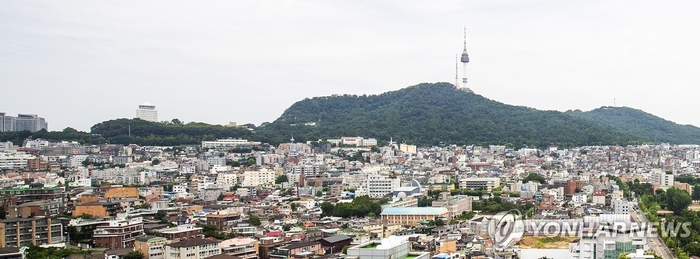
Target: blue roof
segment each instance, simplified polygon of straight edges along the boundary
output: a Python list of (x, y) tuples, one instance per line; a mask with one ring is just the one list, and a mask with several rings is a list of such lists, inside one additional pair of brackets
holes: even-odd
[(447, 208), (441, 207), (390, 207), (382, 210), (381, 215), (441, 215), (448, 212)]

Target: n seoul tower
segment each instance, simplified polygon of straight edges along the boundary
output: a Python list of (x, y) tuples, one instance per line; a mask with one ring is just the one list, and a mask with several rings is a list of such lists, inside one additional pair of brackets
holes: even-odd
[(472, 92), (468, 86), (467, 85), (467, 63), (469, 63), (469, 56), (467, 52), (466, 45), (466, 25), (464, 28), (464, 45), (463, 52), (461, 56), (460, 60), (463, 66), (463, 67), (462, 90), (470, 92)]

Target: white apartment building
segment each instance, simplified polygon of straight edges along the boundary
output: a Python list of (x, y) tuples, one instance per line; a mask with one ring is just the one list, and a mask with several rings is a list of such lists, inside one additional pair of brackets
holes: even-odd
[(275, 170), (265, 169), (261, 169), (258, 171), (244, 171), (243, 176), (242, 186), (248, 187), (252, 187), (267, 186), (274, 185), (275, 180), (277, 176)]
[(630, 213), (630, 209), (629, 202), (619, 199), (613, 199), (611, 203), (611, 208), (614, 214), (623, 214), (627, 215)]
[(319, 174), (321, 172), (320, 167), (321, 166), (315, 165), (294, 165), (296, 166), (292, 166), (289, 170), (290, 173), (297, 174), (301, 174), (306, 175), (306, 176)]
[(155, 106), (153, 105), (149, 102), (145, 102), (140, 105), (139, 105), (137, 110), (136, 111), (136, 118), (138, 118), (142, 120), (153, 122), (157, 122), (158, 120), (157, 110), (155, 110)]
[(384, 176), (376, 174), (369, 174), (364, 182), (357, 188), (355, 192), (356, 196), (361, 196), (366, 195), (372, 198), (381, 198), (388, 194), (392, 193), (393, 190), (400, 187), (400, 179), (394, 179)]
[(23, 153), (0, 153), (0, 169), (24, 169), (28, 168), (28, 159), (35, 159), (35, 156)]
[(251, 142), (247, 140), (243, 139), (218, 139), (214, 141), (202, 141), (202, 148), (219, 149), (230, 149), (238, 147), (250, 146), (252, 145), (261, 144), (258, 142)]
[(576, 206), (580, 206), (588, 202), (587, 201), (588, 196), (584, 193), (576, 193), (572, 195), (571, 199), (574, 205)]
[(226, 159), (223, 157), (215, 156), (211, 156), (206, 159), (206, 161), (209, 166), (226, 166)]
[(483, 178), (471, 177), (469, 178), (464, 178), (459, 180), (459, 186), (461, 189), (482, 190), (486, 190), (490, 192), (495, 188), (500, 185), (500, 178), (494, 178), (496, 177), (488, 178)]
[(179, 170), (180, 174), (192, 174), (196, 173), (196, 167), (195, 165), (187, 164), (182, 164), (184, 165), (180, 165), (180, 169)]
[(221, 254), (221, 247), (220, 245), (221, 241), (196, 238), (184, 239), (178, 242), (165, 245), (165, 259), (180, 259), (184, 258), (191, 259), (201, 259)]
[(674, 180), (674, 175), (671, 173), (667, 173), (660, 169), (655, 169), (650, 172), (652, 181), (652, 183), (656, 183), (663, 187), (664, 186), (673, 186)]
[(174, 193), (179, 194), (186, 194), (187, 192), (187, 187), (183, 185), (174, 185), (172, 190), (173, 190)]
[(217, 186), (224, 189), (225, 190), (229, 190), (231, 186), (235, 186), (238, 182), (238, 174), (234, 172), (221, 172), (217, 174), (216, 182)]
[(14, 151), (14, 147), (12, 142), (8, 141), (6, 142), (0, 142), (0, 152), (9, 152)]

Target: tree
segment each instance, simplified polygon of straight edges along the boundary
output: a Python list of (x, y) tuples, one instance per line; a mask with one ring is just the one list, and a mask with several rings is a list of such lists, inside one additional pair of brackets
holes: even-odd
[(260, 221), (259, 217), (255, 216), (256, 215), (249, 214), (249, 216), (248, 223), (249, 223), (254, 226), (259, 226), (261, 225), (261, 221)]
[(321, 211), (322, 211), (321, 215), (322, 217), (329, 216), (333, 216), (333, 213), (335, 205), (332, 203), (328, 202), (324, 202), (320, 204)]
[(674, 187), (672, 187), (667, 190), (665, 197), (666, 205), (668, 209), (673, 211), (675, 215), (680, 215), (682, 211), (686, 209), (691, 203), (692, 199), (689, 194), (685, 191)]
[(435, 225), (435, 226), (440, 227), (445, 225), (443, 221), (440, 219), (438, 219), (434, 221)]
[(542, 184), (546, 183), (546, 180), (542, 176), (537, 173), (530, 173), (523, 179), (523, 183), (526, 183), (530, 181), (534, 181), (538, 182)]
[(693, 187), (692, 195), (692, 199), (695, 200), (700, 200), (700, 184), (695, 184)]
[(624, 253), (620, 253), (618, 257), (618, 259), (629, 259), (629, 257)]
[(317, 190), (316, 193), (316, 197), (322, 197), (323, 195), (323, 191), (319, 190)]
[(126, 254), (121, 258), (125, 259), (144, 259), (145, 256), (139, 251), (132, 251)]
[(153, 159), (151, 164), (153, 165), (157, 165), (160, 164), (160, 160), (158, 159)]
[(247, 166), (251, 166), (256, 164), (256, 159), (253, 157), (251, 157), (246, 160), (246, 164)]
[(275, 184), (281, 184), (285, 182), (288, 182), (288, 178), (287, 175), (283, 175), (285, 174), (278, 176), (275, 180)]

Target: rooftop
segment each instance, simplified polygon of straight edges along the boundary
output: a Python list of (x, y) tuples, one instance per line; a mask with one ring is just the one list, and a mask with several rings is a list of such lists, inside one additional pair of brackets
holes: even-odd
[(204, 245), (209, 244), (221, 243), (221, 241), (217, 240), (201, 239), (197, 238), (199, 239), (185, 239), (175, 243), (168, 244), (168, 246), (175, 247), (191, 247)]
[(381, 215), (441, 215), (448, 212), (447, 208), (441, 207), (390, 207), (382, 210)]

